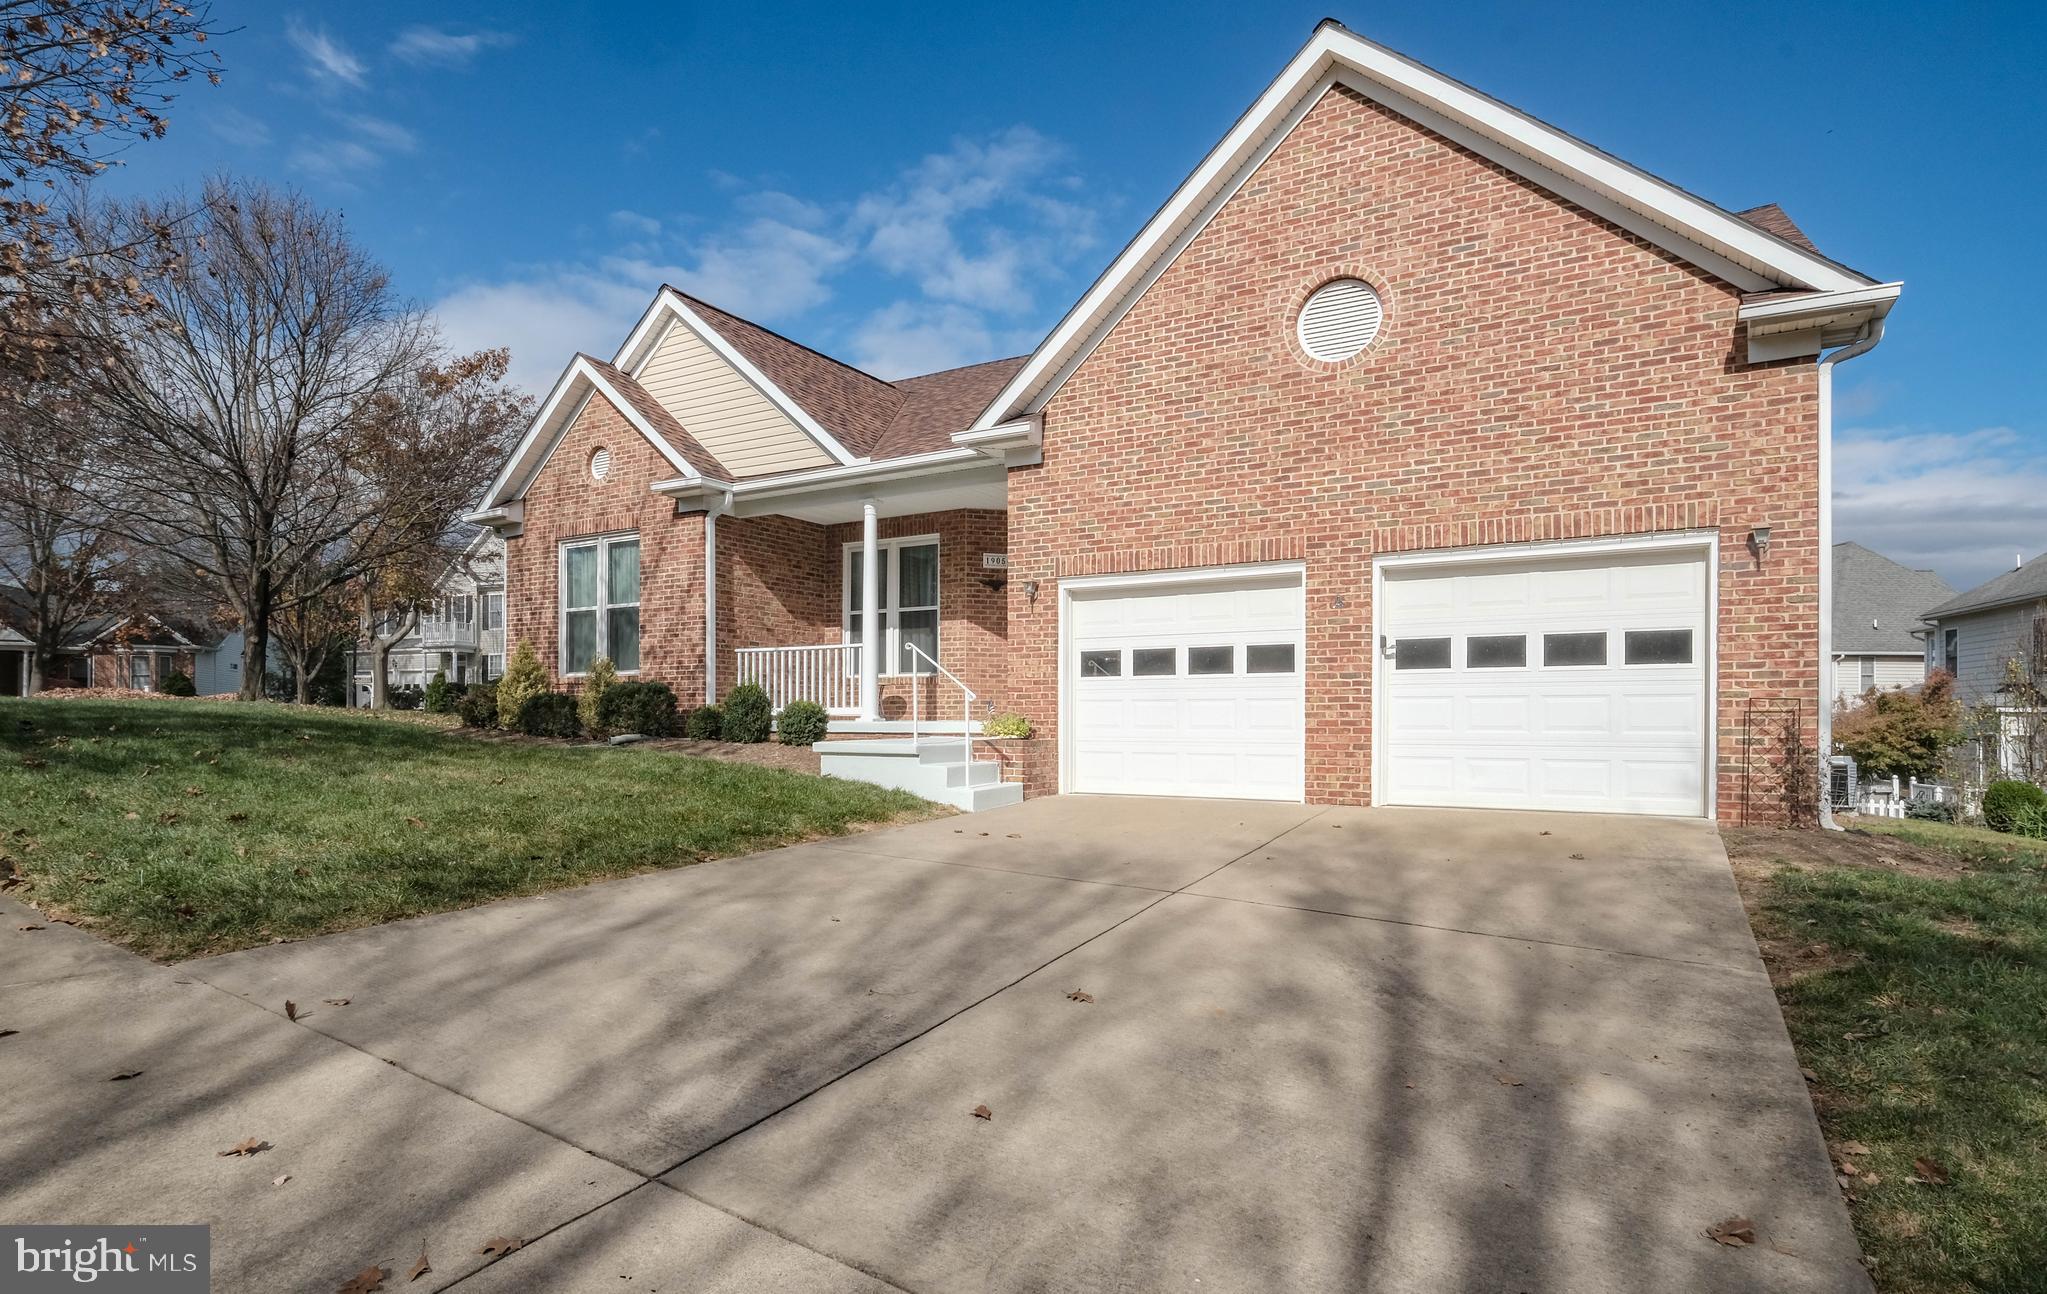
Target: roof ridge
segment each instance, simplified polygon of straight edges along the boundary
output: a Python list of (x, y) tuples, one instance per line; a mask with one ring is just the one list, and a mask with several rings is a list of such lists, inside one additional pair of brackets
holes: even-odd
[(664, 282), (663, 288), (692, 303), (747, 325), (777, 340), (797, 348), (884, 387), (893, 387), (895, 384), (846, 361), (786, 335), (757, 321), (729, 310)]

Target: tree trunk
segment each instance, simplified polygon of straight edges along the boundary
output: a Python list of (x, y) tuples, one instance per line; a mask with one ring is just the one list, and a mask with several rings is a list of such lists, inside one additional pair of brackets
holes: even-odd
[(243, 701), (262, 700), (267, 666), (270, 617), (274, 600), (270, 570), (263, 569), (256, 572), (248, 614), (245, 619), (242, 661), (243, 676), (239, 696)]

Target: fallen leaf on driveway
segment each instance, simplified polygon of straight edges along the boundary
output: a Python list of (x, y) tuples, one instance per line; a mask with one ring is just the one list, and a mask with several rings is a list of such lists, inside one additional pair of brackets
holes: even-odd
[(1933, 1185), (1947, 1185), (1950, 1181), (1949, 1175), (1943, 1166), (1930, 1158), (1920, 1157), (1913, 1161), (1916, 1178), (1923, 1183)]
[(18, 931), (28, 932), (44, 930), (45, 926), (38, 924), (22, 924), (17, 927)]
[(250, 1138), (230, 1148), (217, 1153), (221, 1157), (249, 1157), (271, 1148), (270, 1143), (256, 1138)]
[(1523, 1081), (1513, 1075), (1506, 1073), (1502, 1073), (1495, 1076), (1498, 1083), (1505, 1086), (1523, 1086)]
[(288, 1020), (295, 1022), (298, 1018), (298, 1009), (295, 1001), (290, 1000), (286, 1000), (285, 1005), (285, 1010)]
[(421, 1254), (415, 1265), (411, 1268), (407, 1278), (408, 1282), (415, 1281), (421, 1276), (428, 1273), (432, 1270), (429, 1258), (423, 1241)]
[(344, 998), (331, 998), (322, 1000), (329, 1005), (339, 1007), (344, 1007), (350, 1004), (351, 999), (343, 997)]
[(281, 1187), (291, 1180), (290, 1174), (282, 1174), (272, 1180), (272, 1187)]
[(1069, 1000), (1082, 1003), (1091, 1003), (1095, 1001), (1093, 995), (1083, 990), (1076, 988), (1066, 995)]
[(1748, 1246), (1755, 1242), (1754, 1226), (1750, 1219), (1737, 1217), (1726, 1220), (1707, 1229), (1706, 1236), (1720, 1244), (1732, 1247)]
[(364, 1269), (338, 1289), (337, 1294), (370, 1294), (374, 1291), (381, 1290), (386, 1273), (380, 1266), (373, 1265)]
[(1819, 1081), (1817, 1073), (1813, 1070), (1809, 1068), (1801, 1068), (1800, 1073), (1803, 1079), (1809, 1083), (1816, 1083)]
[(986, 1121), (992, 1121), (992, 1112), (986, 1104), (976, 1105), (971, 1112), (972, 1116), (978, 1119)]
[(1569, 855), (1569, 858), (1573, 860), (1585, 860), (1585, 854), (1575, 852)]
[(139, 1070), (119, 1072), (109, 1077), (107, 1081), (114, 1082), (130, 1080), (139, 1076), (143, 1071)]
[(523, 1246), (523, 1239), (512, 1236), (499, 1235), (487, 1242), (478, 1252), (485, 1255), (493, 1255), (501, 1257)]

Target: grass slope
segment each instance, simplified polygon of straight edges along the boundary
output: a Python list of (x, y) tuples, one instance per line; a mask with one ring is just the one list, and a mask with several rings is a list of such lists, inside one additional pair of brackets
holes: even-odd
[(31, 884), (13, 892), (147, 955), (173, 960), (449, 909), (615, 876), (739, 854), (931, 812), (934, 807), (904, 792), (773, 769), (630, 749), (587, 749), (464, 740), (420, 720), (286, 706), (173, 701), (113, 702), (0, 700), (0, 851)]
[[(1802, 1062), (1816, 1073), (1815, 1098), (1831, 1145), (1859, 1142), (1869, 1154), (1847, 1156), (1857, 1171), (1847, 1187), (1859, 1235), (1880, 1289), (1890, 1294), (1938, 1290), (2047, 1291), (2047, 929), (2047, 844), (1933, 823), (1879, 821), (1861, 844), (1888, 851), (1883, 864), (1830, 865), (1810, 857), (1775, 869), (1762, 889), (1758, 926), (1766, 941), (1810, 953), (1801, 969), (1780, 976), (1779, 995)], [(1916, 1160), (1929, 1159), (1952, 1179), (1946, 1186), (1919, 1181)], [(1851, 852), (1856, 841), (1801, 833)]]

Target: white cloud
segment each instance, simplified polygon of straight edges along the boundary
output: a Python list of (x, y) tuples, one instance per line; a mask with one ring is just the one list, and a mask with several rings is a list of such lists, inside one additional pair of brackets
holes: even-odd
[(302, 136), (288, 159), (292, 167), (339, 187), (351, 187), (355, 181), (380, 167), (388, 155), (412, 153), (417, 147), (417, 137), (407, 128), (389, 120), (362, 114), (338, 114), (335, 118), (343, 130), (333, 136)]
[(329, 35), (324, 28), (309, 28), (294, 17), (286, 23), (286, 36), (305, 58), (308, 71), (318, 80), (341, 83), (358, 88), (364, 85), (366, 68), (361, 61)]
[(363, 114), (348, 114), (341, 118), (364, 142), (389, 153), (409, 153), (417, 146), (417, 139), (411, 130), (395, 122)]
[(2047, 458), (2038, 442), (2005, 427), (1964, 433), (1933, 433), (1903, 429), (1846, 430), (1837, 435), (1835, 446), (1835, 538), (1860, 543), (1908, 566), (1933, 569), (1960, 590), (2009, 570), (2015, 551), (2033, 557), (2047, 538)]
[(1026, 126), (1016, 126), (985, 141), (958, 139), (947, 153), (928, 155), (885, 190), (863, 197), (854, 208), (853, 225), (866, 238), (866, 250), (884, 270), (914, 279), (925, 296), (987, 309), (1012, 311), (1031, 308), (1038, 281), (1094, 242), (1093, 210), (1045, 191), (1069, 186), (1053, 171), (1064, 156), (1061, 147)]
[(215, 106), (206, 114), (206, 125), (211, 132), (234, 147), (251, 151), (267, 147), (272, 141), (273, 136), (270, 127), (260, 119), (232, 107)]
[(390, 47), (391, 54), (402, 61), (415, 65), (468, 66), (483, 49), (515, 44), (516, 38), (509, 33), (489, 30), (459, 34), (428, 25), (413, 25), (400, 30)]
[[(1095, 212), (1074, 196), (1079, 182), (1058, 170), (1064, 150), (1026, 127), (1016, 127), (983, 140), (963, 140), (904, 169), (892, 183), (847, 202), (826, 204), (724, 173), (711, 178), (731, 202), (732, 220), (701, 233), (682, 234), (663, 221), (628, 209), (609, 213), (605, 224), (614, 243), (603, 253), (577, 265), (546, 267), (455, 290), (439, 306), (445, 327), (466, 347), (511, 344), (515, 379), (530, 390), (545, 391), (576, 349), (614, 349), (663, 281), (764, 325), (782, 326), (833, 301), (837, 289), (854, 273), (863, 290), (881, 286), (883, 302), (819, 340), (841, 346), (848, 360), (887, 377), (907, 376), (1018, 353), (1036, 341), (1034, 304), (1044, 283), (1063, 279), (1066, 264), (1095, 241)], [(889, 301), (889, 281), (901, 280), (909, 295)]]

